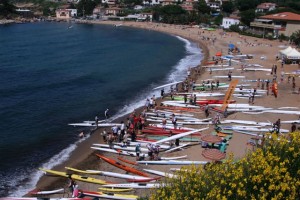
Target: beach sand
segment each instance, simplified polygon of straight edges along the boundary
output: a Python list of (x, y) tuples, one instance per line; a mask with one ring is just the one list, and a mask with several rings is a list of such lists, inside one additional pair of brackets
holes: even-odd
[[(216, 75), (227, 75), (228, 71), (218, 71), (211, 74), (203, 69), (198, 73), (199, 66), (204, 64), (213, 57), (217, 52), (221, 52), (226, 56), (229, 43), (233, 43), (240, 49), (243, 54), (253, 54), (254, 58), (246, 62), (250, 64), (259, 64), (270, 69), (274, 63), (278, 65), (277, 76), (279, 81), (281, 71), (288, 72), (298, 69), (298, 65), (286, 65), (281, 69), (281, 62), (275, 59), (278, 52), (288, 46), (287, 42), (272, 41), (244, 36), (241, 36), (236, 33), (228, 33), (224, 34), (222, 30), (210, 31), (179, 25), (171, 25), (146, 22), (122, 22), (122, 26), (116, 28), (121, 28), (127, 26), (163, 32), (174, 35), (177, 35), (197, 43), (202, 48), (204, 55), (202, 63), (197, 66), (192, 66), (192, 71), (191, 78), (195, 79), (197, 83), (202, 83), (202, 80), (211, 78)], [(65, 171), (64, 167), (67, 166), (85, 170), (90, 169), (125, 173), (125, 172), (102, 161), (94, 155), (98, 152), (91, 149), (92, 143), (103, 143), (101, 134), (102, 130), (98, 129), (91, 134), (88, 139), (79, 144), (67, 161), (53, 168), (55, 170)], [(255, 99), (254, 105), (258, 105), (275, 108), (284, 107), (296, 107), (300, 105), (300, 95), (296, 94), (292, 94), (292, 84), (287, 82), (287, 76), (285, 76), (283, 82), (278, 84), (278, 99), (271, 95)], [(251, 137), (246, 135), (235, 132), (227, 148), (227, 156), (232, 153), (237, 160), (254, 147), (246, 144)], [(266, 114), (254, 115), (245, 114), (237, 112), (228, 116), (227, 119), (239, 119), (265, 122), (269, 121), (274, 123), (279, 118), (282, 120), (296, 120), (300, 116), (292, 115)], [(58, 188), (67, 187), (68, 179), (51, 176), (43, 176), (35, 187), (42, 190), (53, 190)], [(189, 160), (211, 161), (202, 156), (203, 148), (198, 143), (184, 150), (166, 154), (159, 155), (171, 157), (173, 156), (188, 155)], [(233, 63), (234, 68), (233, 75), (244, 75), (248, 79), (268, 79), (272, 80), (272, 75), (268, 75), (269, 72), (244, 72), (236, 70), (242, 68), (240, 64)], [(141, 170), (145, 168), (169, 172), (170, 167), (181, 167), (178, 166), (138, 165), (136, 168)], [(76, 181), (80, 189), (91, 191), (98, 191), (99, 185), (81, 182)], [(138, 189), (133, 192), (128, 193), (142, 196), (146, 196), (151, 194), (152, 190)], [(123, 180), (101, 176), (90, 176), (96, 178), (119, 183), (126, 182)], [(118, 22), (104, 21), (91, 23), (107, 24), (112, 25)], [(118, 155), (104, 153), (104, 155), (117, 160)], [(233, 98), (239, 103), (248, 103), (248, 99), (239, 99)], [(204, 131), (203, 134), (208, 134), (213, 130), (213, 126), (209, 126), (209, 130)], [(215, 42), (208, 40), (203, 40), (203, 37), (216, 38)], [(300, 80), (296, 77), (296, 87), (298, 91), (300, 84)], [(290, 129), (290, 125), (283, 124), (281, 128)], [(200, 113), (197, 117), (201, 118), (205, 118), (204, 113)], [(127, 160), (135, 161), (134, 157), (126, 157)], [(207, 126), (190, 126), (194, 128), (202, 128)], [(51, 197), (62, 197), (62, 194), (58, 194)], [(254, 82), (251, 86), (256, 87), (258, 83)], [(219, 82), (230, 82), (226, 79)], [(118, 123), (125, 118), (116, 120)], [(64, 197), (69, 196), (64, 193)]]

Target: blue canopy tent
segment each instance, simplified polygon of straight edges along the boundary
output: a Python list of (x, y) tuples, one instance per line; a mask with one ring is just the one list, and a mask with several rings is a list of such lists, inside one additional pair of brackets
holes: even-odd
[(230, 49), (234, 49), (235, 45), (233, 44), (229, 44), (228, 47)]

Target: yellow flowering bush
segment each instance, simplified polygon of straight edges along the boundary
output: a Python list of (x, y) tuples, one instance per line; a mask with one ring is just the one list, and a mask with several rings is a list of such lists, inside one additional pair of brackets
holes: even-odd
[(156, 200), (181, 200), (188, 199), (186, 200), (207, 199), (211, 200), (240, 199), (268, 199), (272, 200), (289, 199), (300, 199), (300, 132), (294, 132), (284, 136), (280, 136), (269, 134), (265, 134), (266, 138), (262, 147), (250, 152), (243, 158), (239, 160), (234, 160), (231, 154), (228, 159), (221, 163), (210, 163), (204, 166), (193, 166), (183, 167), (177, 174), (177, 178), (167, 178), (164, 182), (166, 186), (158, 188), (149, 199)]

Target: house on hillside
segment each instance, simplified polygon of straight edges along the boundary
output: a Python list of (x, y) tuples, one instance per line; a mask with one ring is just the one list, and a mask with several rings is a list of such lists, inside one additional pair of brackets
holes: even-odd
[(77, 17), (77, 9), (65, 9), (71, 12), (71, 17)]
[(224, 17), (222, 21), (222, 25), (221, 25), (224, 29), (228, 29), (231, 25), (236, 25), (240, 24), (240, 19), (237, 17)]
[(17, 11), (16, 12), (21, 16), (25, 18), (32, 18), (34, 15), (32, 11), (28, 9), (24, 9), (19, 8), (15, 10)]
[(57, 9), (56, 12), (56, 18), (59, 19), (70, 19), (71, 17), (71, 11), (66, 9)]
[(257, 6), (255, 12), (258, 13), (265, 13), (276, 9), (277, 5), (278, 4), (272, 3), (265, 2), (267, 3), (262, 3)]
[(185, 0), (187, 1), (183, 1), (182, 4), (180, 4), (181, 7), (188, 12), (192, 12), (194, 9), (194, 0)]
[(106, 8), (105, 11), (105, 15), (114, 16), (116, 16), (123, 13), (123, 9), (118, 7), (108, 7), (110, 8)]
[(262, 16), (256, 19), (252, 22), (250, 24), (251, 29), (255, 31), (259, 32), (264, 35), (262, 36), (269, 35), (267, 34), (274, 36), (272, 37), (277, 37), (282, 34), (286, 36), (291, 36), (295, 31), (300, 30), (300, 15), (295, 13), (289, 12), (283, 12), (281, 13), (266, 15)]
[(115, 6), (117, 4), (117, 0), (102, 0), (102, 3), (105, 4), (105, 3), (109, 5), (110, 6)]
[(93, 18), (97, 19), (98, 18), (103, 18), (101, 17), (105, 15), (105, 8), (100, 6), (98, 6), (94, 8), (93, 11), (93, 15), (92, 13)]

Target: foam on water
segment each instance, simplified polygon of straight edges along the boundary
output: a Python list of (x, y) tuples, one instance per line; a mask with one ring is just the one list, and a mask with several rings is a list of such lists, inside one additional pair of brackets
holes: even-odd
[[(185, 42), (185, 47), (187, 52), (187, 56), (181, 59), (173, 68), (173, 69), (166, 77), (164, 81), (151, 84), (146, 88), (143, 93), (138, 94), (132, 98), (133, 100), (126, 105), (121, 109), (113, 116), (111, 117), (111, 121), (128, 114), (132, 112), (135, 109), (144, 106), (146, 99), (151, 97), (155, 94), (155, 97), (160, 97), (160, 90), (153, 90), (153, 88), (158, 86), (164, 84), (176, 81), (183, 81), (187, 75), (187, 71), (190, 67), (194, 67), (200, 64), (201, 59), (203, 58), (201, 49), (196, 44), (178, 36), (175, 36), (181, 41)], [(36, 184), (43, 174), (43, 172), (38, 170), (33, 170), (30, 175), (24, 173), (24, 176), (19, 177), (19, 179), (14, 179), (14, 181), (9, 181), (8, 183), (10, 187), (15, 186), (16, 189), (10, 191), (9, 196), (19, 197), (24, 195), (35, 188)], [(66, 149), (63, 150), (58, 154), (54, 156), (46, 163), (40, 167), (50, 169), (62, 163), (68, 159), (71, 153), (75, 150), (79, 143), (88, 138), (86, 137), (81, 139), (74, 144), (69, 145)], [(32, 177), (25, 183), (27, 184), (17, 187), (16, 188), (17, 183), (21, 182), (29, 177)]]
[[(39, 180), (44, 174), (44, 172), (39, 170), (34, 170), (29, 177), (31, 177), (28, 182), (27, 181), (25, 185), (17, 185), (18, 183), (27, 178), (28, 178), (28, 174), (27, 173), (22, 176), (19, 177), (19, 179), (14, 179), (8, 182), (11, 186), (11, 188), (15, 188), (15, 190), (11, 190), (9, 194), (9, 196), (14, 197), (19, 197), (23, 196), (34, 189), (36, 185)], [(66, 149), (63, 150), (58, 154), (54, 156), (46, 163), (41, 166), (41, 168), (50, 169), (62, 163), (68, 159), (71, 153), (75, 150), (79, 143), (89, 138), (89, 136), (88, 136), (79, 140), (74, 144), (69, 145)]]

